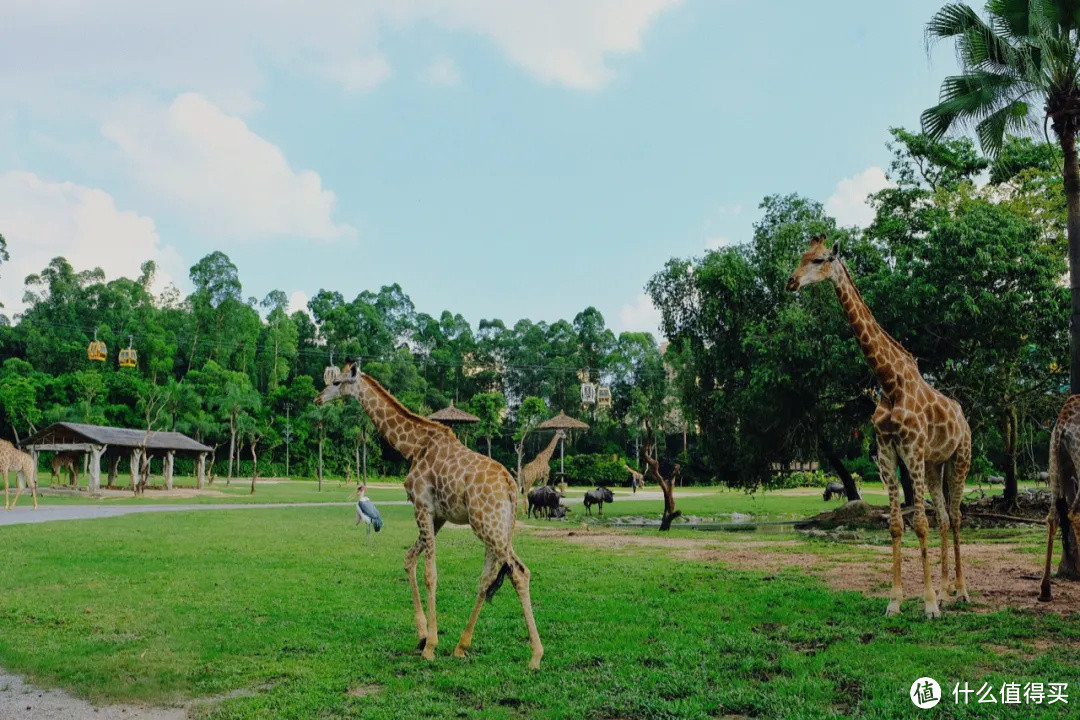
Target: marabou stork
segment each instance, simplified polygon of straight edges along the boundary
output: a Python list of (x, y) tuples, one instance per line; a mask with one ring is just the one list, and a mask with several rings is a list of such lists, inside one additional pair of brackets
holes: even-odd
[(366, 482), (359, 490), (360, 497), (356, 506), (356, 524), (358, 525), (362, 522), (366, 524), (366, 536), (370, 538), (372, 527), (377, 533), (382, 529), (383, 522), (379, 513), (375, 505), (366, 495)]

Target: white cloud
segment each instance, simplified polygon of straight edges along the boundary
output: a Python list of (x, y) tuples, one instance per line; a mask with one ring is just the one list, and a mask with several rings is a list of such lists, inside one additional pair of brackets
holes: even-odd
[(423, 71), (422, 76), (425, 81), (432, 85), (440, 87), (453, 87), (461, 84), (461, 76), (459, 68), (452, 58), (443, 57), (435, 60)]
[(874, 219), (874, 212), (867, 200), (868, 195), (888, 187), (895, 187), (894, 183), (887, 178), (883, 169), (876, 166), (871, 166), (859, 174), (839, 181), (834, 192), (825, 203), (825, 211), (834, 217), (840, 226), (866, 226)]
[(5, 306), (4, 312), (10, 314), (23, 310), (24, 279), (29, 274), (40, 273), (55, 256), (64, 256), (77, 271), (101, 267), (109, 279), (121, 276), (138, 278), (143, 261), (156, 260), (158, 268), (153, 290), (159, 293), (183, 267), (175, 249), (162, 243), (152, 219), (134, 212), (118, 210), (111, 195), (102, 190), (67, 182), (51, 182), (29, 172), (12, 171), (0, 174), (0, 231), (7, 241), (10, 260), (0, 268), (0, 299)]
[(64, 97), (114, 97), (117, 89), (137, 87), (144, 91), (169, 95), (195, 89), (234, 114), (258, 107), (254, 98), (264, 79), (264, 68), (271, 65), (323, 77), (352, 90), (367, 89), (386, 78), (391, 68), (380, 48), (383, 31), (424, 24), (486, 37), (514, 63), (542, 81), (590, 90), (601, 86), (613, 75), (608, 61), (614, 56), (639, 51), (645, 32), (660, 14), (681, 0), (289, 0), (268, 3), (255, 0), (192, 0), (182, 3), (163, 3), (140, 0), (98, 0), (94, 2), (18, 2), (4, 11), (0, 31), (0, 91), (6, 97), (47, 106)]
[(742, 211), (742, 206), (739, 204), (732, 204), (730, 205), (723, 205), (719, 207), (718, 212), (722, 215), (739, 215)]
[(708, 238), (705, 243), (705, 248), (708, 250), (716, 250), (730, 245), (733, 243), (727, 238), (719, 235)]
[(227, 114), (199, 94), (189, 93), (178, 96), (168, 108), (128, 104), (102, 126), (102, 133), (118, 147), (143, 192), (148, 192), (172, 209), (186, 214), (194, 225), (216, 233), (253, 238), (281, 236), (328, 240), (354, 234), (351, 227), (333, 222), (335, 194), (323, 187), (320, 176), (312, 171), (293, 171), (280, 148), (253, 132), (243, 120)]
[(653, 304), (650, 297), (644, 293), (640, 293), (633, 304), (624, 304), (619, 310), (620, 331), (643, 332), (649, 332), (658, 338), (662, 335), (660, 330), (662, 319), (661, 312)]
[(298, 290), (290, 294), (287, 309), (287, 313), (291, 316), (294, 312), (301, 311), (307, 313), (309, 312), (307, 306), (309, 299), (307, 295), (303, 292)]

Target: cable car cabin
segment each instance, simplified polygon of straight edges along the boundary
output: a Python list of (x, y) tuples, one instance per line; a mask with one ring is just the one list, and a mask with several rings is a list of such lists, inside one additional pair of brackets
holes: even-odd
[(610, 386), (601, 386), (597, 388), (597, 401), (598, 407), (604, 408), (612, 406), (612, 396)]
[(586, 405), (593, 404), (596, 400), (596, 386), (589, 383), (585, 383), (580, 386), (581, 398), (581, 402)]
[(120, 367), (133, 368), (137, 367), (137, 353), (135, 349), (129, 348), (120, 350), (119, 355), (119, 363)]
[(88, 360), (95, 361), (104, 362), (106, 359), (107, 350), (104, 342), (95, 340), (89, 343), (87, 351)]

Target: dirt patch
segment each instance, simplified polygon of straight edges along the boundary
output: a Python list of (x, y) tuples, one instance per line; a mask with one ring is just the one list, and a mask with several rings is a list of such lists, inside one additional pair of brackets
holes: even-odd
[(164, 708), (133, 705), (109, 705), (96, 707), (61, 690), (43, 690), (27, 682), (21, 677), (0, 672), (0, 718), (19, 718), (23, 720), (69, 720), (73, 718), (94, 718), (98, 720), (185, 720), (188, 716), (187, 710), (179, 707)]
[[(719, 542), (713, 539), (666, 537), (628, 534), (615, 531), (594, 531), (539, 529), (535, 534), (588, 546), (616, 550), (641, 547), (667, 548), (679, 559), (720, 564), (737, 569), (773, 572), (795, 567), (820, 577), (834, 589), (856, 591), (875, 597), (887, 597), (891, 586), (891, 546), (838, 545), (832, 554), (799, 552), (803, 542), (796, 540)], [(970, 543), (962, 546), (965, 577), (972, 600), (971, 609), (977, 612), (989, 612), (1007, 608), (1044, 613), (1074, 613), (1080, 611), (1080, 582), (1053, 580), (1053, 602), (1037, 602), (1041, 572), (1040, 559), (1015, 545)], [(919, 548), (903, 548), (902, 572), (905, 590), (909, 599), (921, 598), (922, 572)], [(930, 548), (935, 588), (940, 580), (940, 549), (935, 542)]]
[(362, 698), (377, 694), (383, 690), (383, 685), (373, 683), (371, 684), (364, 684), (354, 687), (347, 691), (347, 695), (358, 698)]

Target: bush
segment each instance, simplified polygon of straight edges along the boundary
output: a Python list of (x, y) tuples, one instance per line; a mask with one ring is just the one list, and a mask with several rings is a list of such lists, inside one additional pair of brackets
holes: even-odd
[(566, 458), (566, 480), (569, 484), (580, 485), (619, 485), (624, 483), (630, 475), (623, 465), (624, 460), (619, 455), (589, 454), (580, 454)]
[(837, 478), (825, 474), (821, 469), (814, 471), (797, 471), (773, 475), (766, 484), (766, 488), (771, 490), (816, 487), (824, 488), (827, 483)]

